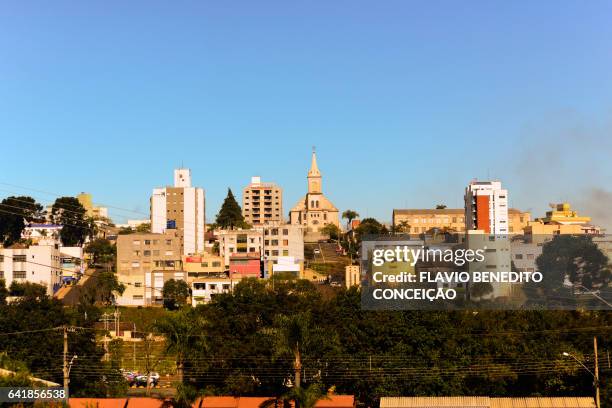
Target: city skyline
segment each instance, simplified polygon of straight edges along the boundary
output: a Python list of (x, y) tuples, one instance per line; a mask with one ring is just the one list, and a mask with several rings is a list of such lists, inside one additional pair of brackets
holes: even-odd
[[(341, 211), (350, 208), (365, 216), (390, 222), (392, 208), (462, 207), (464, 186), (473, 178), (501, 180), (509, 192), (509, 205), (542, 217), (550, 202), (569, 201), (579, 212), (591, 215), (594, 222), (611, 229), (612, 167), (607, 157), (612, 149), (612, 84), (607, 73), (612, 69), (608, 2), (537, 4), (491, 4), (484, 2), (468, 10), (449, 1), (437, 6), (423, 2), (390, 2), (385, 5), (356, 7), (351, 3), (321, 3), (303, 6), (272, 2), (256, 5), (246, 2), (240, 7), (187, 3), (181, 8), (136, 2), (112, 8), (63, 2), (36, 6), (9, 1), (0, 16), (3, 34), (0, 50), (9, 57), (0, 61), (0, 130), (7, 153), (2, 159), (0, 182), (68, 196), (90, 191), (96, 202), (137, 211), (131, 214), (109, 208), (111, 217), (126, 219), (148, 214), (150, 188), (171, 184), (171, 171), (182, 164), (193, 171), (195, 185), (206, 189), (208, 221), (214, 218), (229, 186), (237, 196), (253, 175), (283, 187), (285, 203), (295, 203), (304, 193), (311, 146), (316, 144), (326, 194)], [(28, 194), (50, 203), (54, 198), (1, 184), (1, 195)]]

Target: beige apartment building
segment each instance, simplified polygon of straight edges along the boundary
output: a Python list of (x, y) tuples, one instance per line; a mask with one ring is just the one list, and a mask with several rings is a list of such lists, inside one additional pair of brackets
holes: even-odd
[(572, 209), (569, 203), (551, 204), (551, 211), (546, 212), (546, 216), (542, 218), (537, 218), (529, 223), (524, 229), (525, 233), (525, 237), (528, 242), (542, 242), (551, 240), (554, 235), (572, 234), (575, 235), (587, 234), (592, 235), (597, 235), (601, 233), (600, 228), (590, 224), (591, 218), (588, 216), (582, 216)]
[(400, 226), (404, 233), (418, 234), (427, 232), (433, 228), (448, 229), (458, 232), (465, 232), (465, 213), (464, 209), (393, 209), (392, 222), (395, 230)]
[[(461, 208), (459, 209), (393, 209), (392, 221), (395, 228), (401, 227), (404, 233), (418, 234), (426, 232), (434, 228), (452, 230), (458, 232), (465, 232), (465, 210)], [(512, 233), (522, 234), (525, 227), (530, 223), (531, 216), (529, 212), (523, 212), (517, 209), (511, 208), (508, 211), (509, 232)]]
[(529, 224), (531, 220), (531, 216), (530, 212), (524, 212), (514, 208), (510, 208), (508, 211), (508, 215), (509, 233), (514, 234), (523, 234), (525, 229)]
[(175, 230), (169, 230), (164, 233), (136, 233), (124, 235), (118, 235), (117, 242), (117, 272), (118, 280), (126, 286), (126, 290), (117, 300), (118, 304), (126, 306), (146, 306), (161, 303), (162, 299), (162, 289), (165, 281), (171, 279), (185, 279), (185, 274), (182, 270), (181, 238), (179, 233)]
[(254, 226), (283, 223), (283, 212), (282, 189), (274, 183), (262, 183), (260, 177), (252, 177), (249, 185), (243, 189), (242, 202), (242, 213), (246, 222)]

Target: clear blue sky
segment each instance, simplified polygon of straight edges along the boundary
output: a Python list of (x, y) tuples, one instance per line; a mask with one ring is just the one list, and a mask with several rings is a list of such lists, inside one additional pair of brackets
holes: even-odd
[[(151, 188), (172, 183), (172, 169), (182, 164), (192, 169), (195, 184), (206, 189), (208, 219), (215, 215), (229, 185), (238, 194), (253, 174), (283, 186), (286, 212), (304, 193), (312, 144), (317, 146), (324, 191), (340, 210), (351, 208), (363, 215), (390, 221), (392, 209), (402, 207), (462, 206), (463, 187), (473, 178), (499, 178), (510, 191), (511, 205), (542, 215), (548, 203), (565, 199), (602, 220), (612, 206), (612, 1), (310, 1), (196, 1), (166, 2), (144, 1), (4, 1), (0, 10), (0, 135), (2, 142), (0, 182), (61, 194), (92, 193), (96, 202), (147, 213)], [(118, 220), (143, 216), (111, 209), (111, 215)], [(0, 197), (24, 190), (0, 184)], [(28, 191), (43, 201), (51, 201), (53, 196)]]

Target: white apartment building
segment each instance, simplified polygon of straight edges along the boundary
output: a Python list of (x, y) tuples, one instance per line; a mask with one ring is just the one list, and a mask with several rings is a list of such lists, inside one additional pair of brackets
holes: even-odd
[(182, 250), (184, 255), (200, 253), (204, 250), (205, 218), (205, 197), (203, 188), (191, 187), (191, 172), (188, 168), (174, 169), (174, 186), (153, 189), (151, 200), (151, 233), (163, 233), (167, 230), (176, 229), (179, 233), (182, 243)]
[(0, 278), (5, 280), (7, 289), (14, 281), (19, 282), (28, 282), (40, 284), (47, 288), (47, 294), (51, 297), (59, 287), (61, 278), (60, 251), (56, 245), (33, 245), (27, 248), (0, 248)]
[(509, 232), (508, 217), (508, 190), (502, 189), (501, 182), (497, 181), (473, 181), (465, 188), (465, 216), (466, 230), (480, 230), (486, 233), (500, 235), (507, 235)]
[(264, 262), (264, 272), (267, 276), (267, 269), (269, 264), (276, 264), (281, 257), (289, 257), (293, 258), (295, 263), (300, 263), (304, 261), (304, 232), (306, 227), (301, 225), (282, 224), (280, 225), (266, 225), (247, 230), (221, 230), (217, 232), (220, 254), (223, 258), (226, 266), (228, 266), (230, 258), (233, 254), (259, 254)]
[(198, 305), (208, 303), (216, 295), (222, 293), (230, 293), (236, 285), (241, 279), (219, 278), (199, 278), (191, 283), (192, 295), (192, 306), (195, 307)]
[(226, 267), (230, 265), (230, 257), (234, 254), (256, 254), (260, 256), (263, 252), (263, 229), (255, 229), (245, 230), (239, 229), (237, 230), (221, 230), (217, 231), (217, 235), (219, 244), (219, 252), (224, 261)]

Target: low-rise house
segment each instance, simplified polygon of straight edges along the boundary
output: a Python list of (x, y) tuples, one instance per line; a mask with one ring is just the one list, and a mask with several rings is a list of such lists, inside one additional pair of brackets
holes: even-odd
[(210, 302), (215, 295), (223, 293), (229, 293), (232, 291), (236, 284), (240, 282), (240, 279), (231, 279), (227, 277), (225, 278), (201, 278), (193, 280), (190, 285), (191, 286), (192, 294), (191, 298), (193, 307)]
[(250, 277), (253, 278), (261, 278), (261, 263), (260, 256), (256, 254), (243, 254), (237, 253), (230, 256), (229, 271), (229, 276), (233, 279), (238, 279)]
[(382, 397), (380, 400), (380, 408), (432, 408), (436, 407), (453, 408), (540, 408), (544, 407), (549, 408), (595, 408), (595, 402), (593, 397), (539, 397), (517, 398), (500, 398), (481, 396), (454, 396), (452, 397)]

